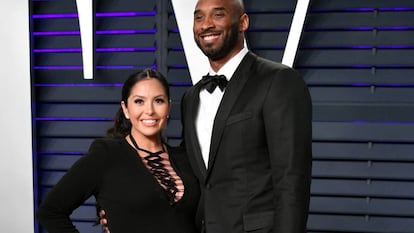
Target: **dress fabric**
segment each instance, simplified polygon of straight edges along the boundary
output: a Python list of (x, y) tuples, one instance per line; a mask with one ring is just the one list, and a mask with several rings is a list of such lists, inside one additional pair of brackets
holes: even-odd
[(194, 218), (200, 195), (198, 182), (194, 176), (184, 150), (180, 148), (167, 147), (171, 164), (182, 180), (185, 188), (183, 197), (177, 202), (171, 205), (165, 190), (148, 170), (134, 148), (130, 146), (126, 140), (122, 139), (97, 139), (91, 145), (88, 153), (78, 160), (49, 193), (38, 209), (37, 217), (41, 225), (50, 233), (79, 232), (68, 217), (75, 209), (91, 196), (94, 196), (97, 202), (106, 212), (106, 216), (111, 233), (190, 233), (197, 232)]

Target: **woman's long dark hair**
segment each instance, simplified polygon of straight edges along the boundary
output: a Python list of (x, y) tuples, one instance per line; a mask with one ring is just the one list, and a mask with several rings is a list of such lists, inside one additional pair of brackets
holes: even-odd
[[(167, 96), (170, 100), (169, 85), (165, 77), (159, 72), (149, 68), (147, 68), (130, 75), (123, 85), (122, 90), (122, 94), (121, 99), (127, 107), (127, 102), (129, 95), (130, 97), (132, 87), (137, 83), (142, 80), (149, 79), (156, 79), (162, 84)], [(131, 131), (132, 126), (130, 120), (126, 119), (121, 106), (116, 113), (115, 116), (113, 125), (107, 130), (106, 135), (108, 137), (115, 138), (124, 137), (128, 135)]]

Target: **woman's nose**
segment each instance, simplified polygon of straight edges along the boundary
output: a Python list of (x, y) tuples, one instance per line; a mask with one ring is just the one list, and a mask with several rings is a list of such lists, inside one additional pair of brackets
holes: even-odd
[(145, 107), (145, 113), (149, 115), (152, 115), (154, 111), (154, 108), (152, 103), (147, 103)]

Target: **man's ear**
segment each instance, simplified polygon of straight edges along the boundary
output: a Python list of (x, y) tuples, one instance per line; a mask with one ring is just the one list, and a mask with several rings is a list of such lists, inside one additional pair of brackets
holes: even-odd
[(239, 30), (242, 32), (248, 31), (247, 30), (249, 26), (249, 18), (247, 14), (245, 13), (240, 16), (240, 21)]

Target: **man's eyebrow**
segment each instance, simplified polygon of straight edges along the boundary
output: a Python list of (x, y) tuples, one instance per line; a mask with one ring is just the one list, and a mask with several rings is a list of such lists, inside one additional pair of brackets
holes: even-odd
[(216, 10), (221, 10), (225, 11), (227, 9), (224, 7), (217, 7), (213, 9)]
[[(213, 10), (218, 11), (226, 11), (226, 8), (224, 7), (216, 7), (214, 8), (213, 9)], [(194, 14), (200, 13), (202, 11), (200, 9), (196, 9), (194, 12)]]

